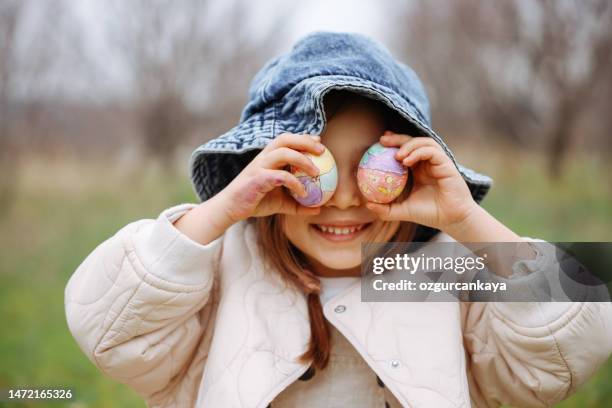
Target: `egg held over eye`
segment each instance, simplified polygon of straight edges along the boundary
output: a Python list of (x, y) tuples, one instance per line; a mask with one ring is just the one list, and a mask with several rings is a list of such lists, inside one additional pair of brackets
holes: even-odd
[(377, 142), (367, 150), (360, 161), (357, 176), (358, 185), (361, 192), (366, 198), (369, 201), (377, 203), (389, 203), (398, 197), (402, 192), (407, 182), (408, 176), (408, 169), (395, 159), (395, 154), (400, 149), (393, 147), (386, 147)]
[(289, 166), (289, 171), (298, 178), (298, 180), (306, 187), (307, 197), (299, 197), (289, 190), (292, 197), (302, 205), (309, 207), (316, 207), (324, 205), (332, 196), (336, 190), (338, 179), (338, 173), (336, 163), (334, 158), (328, 148), (319, 156), (307, 152), (302, 153), (309, 158), (319, 170), (319, 176), (313, 177), (294, 166)]

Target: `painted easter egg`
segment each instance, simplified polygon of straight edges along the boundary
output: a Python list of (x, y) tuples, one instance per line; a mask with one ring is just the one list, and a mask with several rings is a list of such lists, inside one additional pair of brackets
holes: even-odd
[(307, 152), (303, 153), (310, 159), (319, 170), (319, 176), (313, 177), (294, 166), (290, 166), (289, 171), (296, 176), (305, 187), (308, 195), (305, 197), (299, 197), (290, 191), (291, 195), (301, 204), (308, 207), (316, 207), (325, 204), (332, 196), (336, 189), (338, 178), (338, 174), (335, 159), (327, 147), (324, 152), (318, 156)]
[(408, 177), (408, 169), (395, 159), (395, 154), (400, 149), (393, 147), (386, 147), (377, 142), (369, 148), (362, 157), (360, 161), (357, 176), (358, 185), (360, 190), (367, 200), (376, 203), (389, 203), (399, 196), (405, 187)]

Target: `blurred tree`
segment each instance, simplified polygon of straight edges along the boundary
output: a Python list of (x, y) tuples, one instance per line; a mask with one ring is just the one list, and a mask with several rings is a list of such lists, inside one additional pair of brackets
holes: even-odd
[[(476, 132), (489, 137), (501, 137), (517, 145), (546, 148), (549, 158), (549, 173), (554, 177), (561, 175), (561, 167), (579, 120), (587, 110), (594, 108), (593, 92), (611, 80), (612, 72), (609, 67), (612, 62), (612, 2), (605, 0), (507, 0), (496, 2), (473, 0), (441, 0), (434, 2), (420, 2), (416, 5), (394, 3), (394, 13), (399, 19), (393, 26), (396, 47), (424, 79), (431, 94), (437, 123), (452, 132)], [(610, 100), (599, 99), (604, 105), (603, 111), (610, 111)]]
[(287, 9), (279, 13), (265, 25), (257, 24), (254, 18), (256, 7), (247, 1), (216, 2), (208, 0), (136, 0), (128, 2), (114, 1), (109, 37), (122, 66), (129, 78), (132, 103), (136, 107), (147, 153), (170, 166), (176, 149), (197, 126), (203, 125), (214, 132), (224, 130), (236, 123), (241, 108), (245, 100), (248, 83), (254, 72), (275, 49), (285, 27)]
[(50, 73), (57, 68), (63, 24), (65, 20), (64, 5), (61, 1), (4, 0), (0, 1), (0, 215), (8, 211), (16, 196), (18, 188), (20, 158), (28, 139), (27, 132), (18, 131), (19, 124), (35, 122), (42, 107), (42, 101), (51, 84)]
[(15, 50), (17, 42), (17, 34), (23, 14), (24, 3), (16, 0), (0, 2), (0, 211), (5, 211), (10, 204), (15, 194), (17, 171), (17, 165), (16, 142), (12, 134), (13, 120), (13, 100), (12, 89), (13, 78), (16, 74)]

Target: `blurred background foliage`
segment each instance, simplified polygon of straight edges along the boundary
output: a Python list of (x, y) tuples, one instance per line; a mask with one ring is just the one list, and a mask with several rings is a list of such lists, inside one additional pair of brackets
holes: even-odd
[[(612, 175), (610, 130), (612, 123), (612, 1), (510, 0), (491, 2), (473, 0), (404, 1), (322, 2), (290, 6), (279, 2), (166, 0), (103, 1), (1, 0), (0, 5), (0, 301), (0, 387), (53, 385), (75, 389), (75, 401), (55, 404), (77, 407), (144, 406), (139, 397), (127, 388), (102, 376), (80, 351), (66, 328), (63, 307), (63, 290), (70, 275), (93, 248), (132, 220), (155, 217), (167, 206), (197, 200), (188, 179), (187, 162), (190, 152), (198, 145), (236, 125), (245, 102), (249, 81), (266, 60), (288, 49), (297, 38), (314, 29), (360, 31), (386, 44), (399, 59), (411, 65), (423, 80), (429, 94), (434, 125), (465, 165), (492, 176), (496, 182), (482, 205), (519, 234), (554, 241), (609, 241), (612, 235)], [(604, 407), (612, 398), (612, 362), (607, 362), (595, 377), (559, 407)]]

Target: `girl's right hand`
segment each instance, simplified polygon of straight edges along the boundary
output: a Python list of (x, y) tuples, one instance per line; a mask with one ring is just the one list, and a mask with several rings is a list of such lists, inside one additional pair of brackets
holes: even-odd
[(302, 183), (292, 174), (287, 170), (289, 165), (293, 166), (312, 176), (319, 176), (319, 170), (303, 152), (319, 155), (325, 151), (325, 147), (320, 143), (320, 137), (315, 135), (283, 133), (274, 139), (247, 165), (237, 177), (218, 194), (216, 198), (224, 204), (226, 215), (233, 223), (251, 217), (259, 217), (271, 215), (276, 213), (308, 215), (315, 215), (319, 213), (320, 208), (304, 207), (283, 190), (283, 186), (290, 190), (300, 197), (306, 197), (306, 190)]
[(302, 152), (309, 152), (319, 156), (326, 149), (320, 142), (320, 136), (290, 134), (284, 133), (273, 140), (246, 166), (238, 176), (220, 192), (213, 197), (201, 203), (174, 221), (175, 227), (196, 242), (206, 245), (222, 235), (232, 224), (252, 216), (260, 217), (277, 213), (309, 215), (319, 214), (320, 208), (304, 207), (283, 190), (283, 185), (300, 196), (305, 196), (306, 191), (303, 185), (295, 176), (285, 169), (290, 165), (294, 166), (313, 176), (319, 175), (319, 170)]

